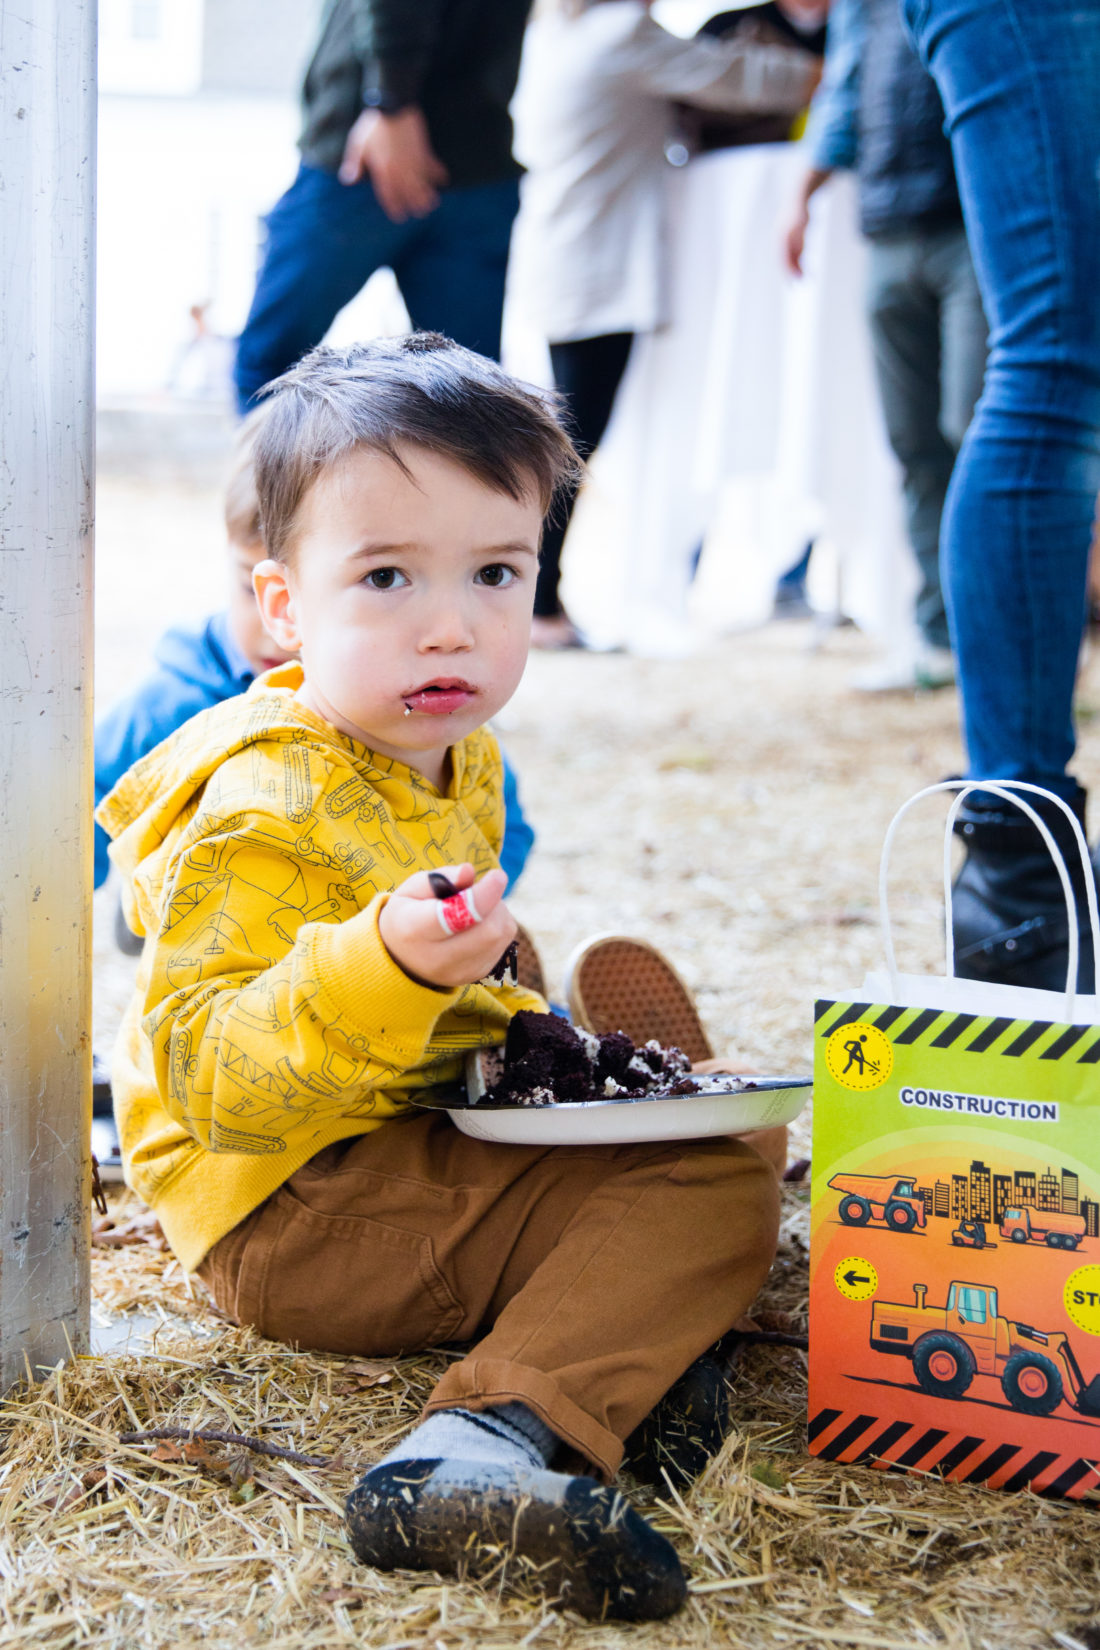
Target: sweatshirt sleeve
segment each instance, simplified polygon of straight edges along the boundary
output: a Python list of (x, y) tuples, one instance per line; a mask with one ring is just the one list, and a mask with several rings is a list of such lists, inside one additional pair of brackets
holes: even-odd
[(661, 28), (651, 17), (644, 17), (628, 49), (625, 70), (651, 93), (706, 108), (738, 113), (798, 114), (809, 102), (810, 73), (816, 61), (810, 53), (785, 46), (704, 38), (682, 39)]
[(379, 934), (378, 915), (388, 895), (380, 893), (363, 909), (334, 922), (331, 871), (303, 864), (258, 841), (233, 842), (231, 855), (207, 840), (184, 854), (175, 869), (170, 898), (154, 945), (143, 1008), (143, 1026), (151, 1046), (158, 1090), (168, 1113), (208, 1150), (256, 1153), (280, 1150), (296, 1135), (314, 1132), (322, 1117), (390, 1115), (412, 1069), (422, 1064), (437, 1021), (461, 993), (420, 986), (392, 960)]
[(444, 0), (372, 0), (353, 0), (353, 34), (363, 68), (362, 97), (365, 107), (419, 101), (425, 77), (439, 38)]
[(825, 63), (821, 82), (813, 100), (803, 144), (812, 165), (823, 171), (852, 168), (858, 163), (859, 143), (859, 107), (861, 64), (866, 35), (864, 0), (834, 0), (829, 16)]

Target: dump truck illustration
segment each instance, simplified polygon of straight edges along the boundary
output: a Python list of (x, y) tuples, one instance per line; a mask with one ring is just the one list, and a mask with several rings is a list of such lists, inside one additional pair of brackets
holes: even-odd
[(1041, 1211), (1026, 1206), (1005, 1208), (1000, 1228), (1001, 1236), (1021, 1245), (1029, 1241), (1043, 1243), (1049, 1247), (1072, 1250), (1077, 1248), (1086, 1234), (1086, 1223), (1083, 1216), (1050, 1211)]
[(870, 1223), (883, 1224), (895, 1231), (906, 1232), (926, 1225), (926, 1213), (923, 1199), (917, 1192), (912, 1178), (892, 1176), (883, 1177), (852, 1174), (836, 1174), (828, 1183), (829, 1187), (842, 1193), (838, 1211), (841, 1221), (848, 1225), (864, 1226)]
[(1063, 1400), (1084, 1415), (1100, 1417), (1100, 1374), (1087, 1383), (1065, 1333), (1047, 1333), (998, 1315), (997, 1289), (980, 1284), (954, 1280), (950, 1286), (945, 1307), (925, 1305), (926, 1285), (914, 1284), (915, 1305), (906, 1305), (876, 1300), (872, 1309), (870, 1344), (875, 1351), (910, 1358), (919, 1385), (929, 1395), (950, 1399), (962, 1398), (977, 1375), (997, 1378), (1011, 1408), (1032, 1416), (1049, 1416)]

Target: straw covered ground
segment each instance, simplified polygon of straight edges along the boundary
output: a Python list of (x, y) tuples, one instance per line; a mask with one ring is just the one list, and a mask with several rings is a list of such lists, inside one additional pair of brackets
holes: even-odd
[[(95, 1311), (104, 1321), (137, 1309), (160, 1318), (160, 1327), (130, 1354), (87, 1359), (38, 1377), (4, 1403), (0, 1491), (0, 1643), (145, 1647), (262, 1643), (274, 1650), (354, 1644), (379, 1650), (451, 1650), (518, 1645), (570, 1650), (722, 1646), (950, 1647), (954, 1650), (1100, 1649), (1100, 1568), (1095, 1509), (816, 1462), (805, 1454), (805, 1355), (787, 1346), (753, 1347), (732, 1369), (732, 1426), (726, 1448), (689, 1495), (640, 1503), (678, 1546), (691, 1577), (691, 1601), (673, 1622), (625, 1630), (554, 1613), (504, 1556), (495, 1582), (476, 1585), (362, 1571), (346, 1551), (339, 1509), (355, 1477), (412, 1421), (448, 1354), (384, 1361), (327, 1357), (264, 1342), (219, 1320), (162, 1247), (155, 1226), (127, 1193), (115, 1193), (94, 1254)], [(879, 844), (892, 811), (911, 791), (959, 767), (953, 696), (857, 701), (845, 684), (868, 644), (844, 630), (813, 652), (807, 627), (793, 625), (720, 641), (694, 660), (674, 664), (578, 655), (538, 658), (501, 726), (541, 842), (513, 906), (539, 940), (552, 978), (576, 939), (599, 928), (641, 934), (666, 948), (695, 989), (715, 1042), (773, 1071), (806, 1067), (813, 995), (855, 987), (878, 952), (874, 897)], [(912, 967), (934, 967), (939, 943), (938, 805), (902, 838), (894, 884), (899, 946)], [(755, 1317), (771, 1329), (805, 1329), (808, 1191), (804, 1182), (786, 1188), (782, 1248)], [(96, 1041), (108, 1039), (128, 989), (129, 967), (109, 946), (110, 890), (96, 899)], [(130, 566), (154, 503), (113, 491), (103, 500), (108, 568)], [(1100, 785), (1100, 670), (1092, 664), (1082, 684), (1082, 777)], [(295, 1452), (288, 1461), (240, 1445), (186, 1439), (191, 1428), (223, 1431)], [(122, 1444), (120, 1434), (171, 1428), (183, 1436)], [(798, 1123), (791, 1155), (809, 1156), (809, 1121)]]

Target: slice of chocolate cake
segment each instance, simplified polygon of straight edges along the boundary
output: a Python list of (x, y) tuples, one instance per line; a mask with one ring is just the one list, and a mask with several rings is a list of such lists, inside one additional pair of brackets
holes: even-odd
[(688, 1094), (698, 1092), (698, 1085), (690, 1077), (690, 1060), (680, 1049), (662, 1047), (653, 1040), (640, 1049), (622, 1032), (598, 1036), (574, 1027), (555, 1014), (520, 1011), (511, 1020), (504, 1048), (502, 1076), (480, 1097), (482, 1104), (532, 1106), (613, 1100), (627, 1101), (657, 1094)]

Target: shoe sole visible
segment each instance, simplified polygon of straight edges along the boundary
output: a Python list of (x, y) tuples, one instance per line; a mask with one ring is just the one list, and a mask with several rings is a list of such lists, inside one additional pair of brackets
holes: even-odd
[(545, 975), (539, 954), (532, 937), (522, 925), (518, 925), (516, 935), (517, 955), (516, 972), (518, 985), (543, 997), (548, 997)]
[(584, 942), (571, 955), (566, 965), (564, 988), (573, 1023), (599, 1035), (623, 1030), (638, 1047), (653, 1038), (662, 1045), (680, 1048), (694, 1063), (715, 1057), (687, 986), (662, 954), (646, 942), (615, 935), (603, 935)]
[(668, 1541), (641, 1518), (618, 1493), (589, 1479), (533, 1470), (510, 1473), (501, 1484), (498, 1470), (484, 1463), (412, 1460), (375, 1468), (352, 1490), (345, 1507), (350, 1546), (361, 1561), (381, 1570), (433, 1570), (442, 1574), (499, 1576), (504, 1560), (512, 1578), (533, 1580), (563, 1606), (589, 1619), (654, 1620), (671, 1616), (686, 1600), (686, 1584), (678, 1557)]

